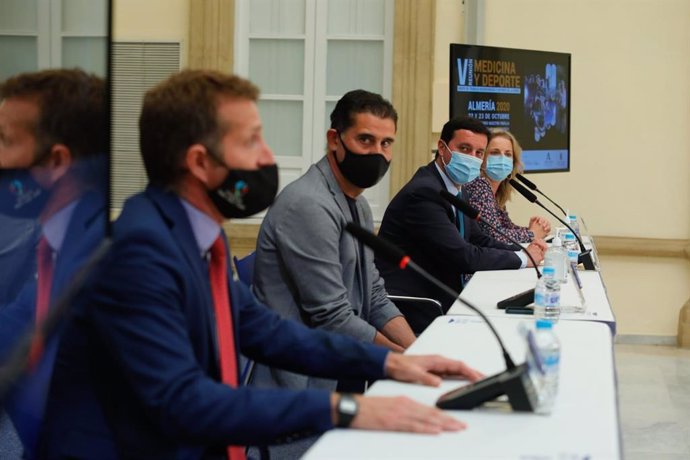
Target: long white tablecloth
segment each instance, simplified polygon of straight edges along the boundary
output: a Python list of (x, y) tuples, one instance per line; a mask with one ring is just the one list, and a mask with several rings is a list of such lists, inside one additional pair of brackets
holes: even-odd
[[(621, 458), (621, 451), (612, 342), (612, 336), (607, 326), (599, 322), (561, 321), (554, 327), (562, 343), (560, 391), (552, 414), (548, 416), (526, 413), (514, 413), (505, 408), (483, 408), (470, 411), (451, 411), (453, 415), (469, 424), (468, 429), (462, 432), (428, 435), (337, 429), (327, 433), (306, 453), (305, 459), (458, 459), (549, 459), (560, 460)], [(504, 367), (499, 347), (487, 327), (479, 318), (470, 316), (445, 316), (436, 319), (407, 352), (414, 354), (438, 353), (464, 361), (488, 375), (502, 371)], [(367, 394), (373, 396), (405, 395), (427, 404), (433, 404), (440, 395), (463, 384), (457, 381), (445, 381), (439, 389), (388, 381), (382, 381), (374, 384)], [(494, 317), (494, 323), (516, 363), (524, 361), (526, 345), (518, 330), (519, 322), (533, 320), (522, 317)]]
[[(461, 298), (471, 302), (489, 316), (506, 316), (505, 311), (497, 308), (497, 302), (523, 291), (535, 287), (537, 277), (533, 268), (516, 270), (481, 271), (474, 274), (461, 294)], [(600, 272), (594, 271), (578, 271), (582, 281), (585, 304), (585, 309), (581, 312), (574, 312), (575, 308), (580, 307), (580, 299), (570, 274), (567, 282), (561, 286), (561, 304), (563, 308), (561, 319), (565, 320), (588, 321), (597, 321), (607, 323), (615, 333), (615, 317), (611, 308)], [(446, 313), (450, 315), (476, 315), (460, 302), (456, 301)]]

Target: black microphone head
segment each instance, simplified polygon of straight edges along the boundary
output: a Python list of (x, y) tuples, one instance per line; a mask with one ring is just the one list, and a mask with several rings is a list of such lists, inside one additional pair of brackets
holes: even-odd
[(348, 222), (345, 227), (345, 229), (361, 242), (372, 249), (373, 251), (383, 259), (399, 267), (401, 262), (406, 256), (405, 253), (399, 248), (360, 226), (352, 222)]
[(466, 201), (451, 193), (444, 189), (439, 192), (441, 196), (458, 210), (472, 219), (478, 219), (480, 212)]
[(522, 185), (514, 179), (510, 179), (509, 181), (512, 187), (517, 191), (531, 203), (536, 203), (537, 199), (536, 195), (527, 189)]
[(516, 175), (517, 179), (530, 189), (533, 190), (537, 190), (537, 186), (536, 185), (521, 174), (520, 173), (516, 173)]

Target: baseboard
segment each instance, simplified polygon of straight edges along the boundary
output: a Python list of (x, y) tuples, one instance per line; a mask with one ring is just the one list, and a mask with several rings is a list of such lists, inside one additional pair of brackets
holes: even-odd
[(677, 336), (636, 335), (634, 334), (625, 334), (623, 335), (617, 335), (615, 339), (615, 343), (620, 344), (649, 345), (654, 345), (675, 346), (677, 343)]
[(632, 256), (641, 257), (671, 257), (690, 258), (690, 240), (684, 239), (633, 238), (629, 237), (603, 236), (593, 236), (597, 249), (598, 255)]

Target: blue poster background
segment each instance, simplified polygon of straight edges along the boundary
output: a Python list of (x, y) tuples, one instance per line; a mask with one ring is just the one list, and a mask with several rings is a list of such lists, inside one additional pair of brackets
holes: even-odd
[(450, 116), (467, 115), (480, 119), (490, 128), (502, 128), (511, 131), (523, 147), (523, 160), (526, 172), (570, 171), (570, 54), (564, 53), (469, 45), (450, 44)]

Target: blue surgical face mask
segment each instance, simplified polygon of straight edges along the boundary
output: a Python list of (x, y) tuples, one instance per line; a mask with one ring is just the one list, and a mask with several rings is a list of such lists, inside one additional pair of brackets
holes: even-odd
[[(479, 177), (482, 160), (474, 156), (455, 151), (451, 151), (451, 159), (446, 165), (444, 162), (446, 174), (456, 185), (462, 185), (470, 182)], [(450, 152), (450, 148), (444, 143), (448, 149)]]
[(513, 167), (513, 159), (502, 154), (498, 155), (489, 155), (487, 160), (486, 173), (488, 177), (495, 181), (502, 181), (508, 177), (512, 171)]

